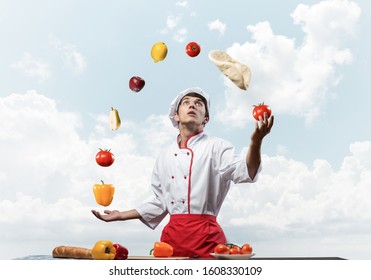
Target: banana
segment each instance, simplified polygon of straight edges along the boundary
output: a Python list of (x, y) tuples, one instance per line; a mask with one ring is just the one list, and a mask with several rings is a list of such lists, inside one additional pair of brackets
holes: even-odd
[(118, 111), (112, 107), (110, 113), (109, 119), (110, 125), (111, 130), (116, 130), (120, 128), (121, 122)]

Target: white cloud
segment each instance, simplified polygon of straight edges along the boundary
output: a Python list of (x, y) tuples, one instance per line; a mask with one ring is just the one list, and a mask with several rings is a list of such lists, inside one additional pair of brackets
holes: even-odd
[(35, 78), (40, 82), (43, 82), (47, 80), (52, 76), (49, 64), (46, 63), (34, 58), (33, 56), (26, 52), (23, 56), (19, 61), (12, 64), (11, 68), (18, 70), (19, 70), (25, 74), (30, 77)]
[(181, 43), (185, 41), (186, 37), (187, 37), (188, 31), (186, 28), (182, 28), (178, 30), (176, 30), (178, 31), (174, 34), (173, 39), (177, 42)]
[(176, 16), (172, 15), (167, 16), (166, 24), (166, 28), (165, 28), (160, 32), (163, 34), (171, 34), (174, 41), (181, 43), (185, 41), (187, 36), (188, 32), (187, 28), (183, 27), (179, 27), (180, 22), (181, 24), (182, 18), (180, 15)]
[[(49, 255), (54, 245), (68, 244), (82, 246), (93, 242), (105, 235), (103, 223), (94, 218), (90, 212), (93, 208), (102, 210), (95, 202), (92, 190), (94, 184), (103, 180), (116, 186), (115, 198), (110, 207), (120, 209), (128, 209), (134, 207), (151, 196), (150, 179), (155, 158), (150, 153), (158, 153), (161, 144), (167, 143), (169, 139), (165, 131), (170, 129), (162, 125), (164, 121), (151, 122), (151, 131), (164, 131), (156, 134), (158, 142), (154, 143), (143, 130), (138, 130), (129, 123), (123, 122), (124, 129), (113, 132), (109, 128), (108, 115), (97, 117), (97, 124), (88, 140), (82, 139), (77, 132), (81, 125), (80, 116), (74, 113), (58, 111), (56, 102), (34, 91), (29, 91), (24, 94), (13, 94), (0, 99), (0, 137), (2, 145), (0, 149), (2, 156), (9, 159), (0, 161), (0, 210), (3, 214), (0, 219), (0, 227), (5, 230), (0, 231), (0, 243), (16, 243), (20, 240), (33, 240), (27, 247), (30, 253), (40, 252)], [(99, 167), (94, 160), (99, 148), (110, 148), (117, 158), (110, 168)], [(21, 256), (27, 253), (20, 247), (12, 253), (0, 254), (0, 259)], [(112, 240), (121, 240), (120, 225), (108, 225), (116, 229)], [(149, 147), (145, 156), (141, 152), (141, 145)], [(141, 223), (137, 223), (132, 230), (145, 228)], [(148, 230), (148, 236), (151, 237), (152, 230)]]
[[(89, 154), (86, 149), (84, 141), (80, 140), (76, 131), (80, 124), (79, 116), (71, 113), (57, 111), (55, 102), (33, 91), (29, 91), (25, 94), (13, 94), (0, 100), (1, 126), (5, 128), (1, 130), (0, 138), (6, 146), (2, 147), (3, 155), (12, 159), (7, 163), (1, 163), (1, 168), (6, 174), (5, 182), (13, 181), (13, 187), (2, 190), (2, 199), (12, 199), (17, 191), (26, 194), (34, 194), (45, 199), (56, 199), (62, 193), (68, 189), (81, 190), (82, 185), (76, 189), (68, 176), (77, 171), (66, 168), (72, 161), (78, 170), (87, 163)], [(27, 182), (32, 182), (31, 188)]]
[(178, 16), (169, 15), (167, 18), (166, 22), (167, 26), (167, 27), (169, 30), (173, 30), (179, 23), (181, 19), (181, 18), (182, 17)]
[(217, 19), (213, 21), (208, 23), (209, 30), (213, 31), (214, 30), (218, 31), (220, 35), (223, 35), (226, 29), (226, 24), (222, 22), (218, 19)]
[(311, 6), (300, 4), (296, 8), (291, 15), (294, 21), (294, 24), (300, 25), (307, 36), (305, 37), (309, 44), (322, 48), (328, 45), (338, 45), (350, 35), (355, 35), (355, 26), (356, 26), (361, 13), (360, 7), (354, 2), (346, 0), (325, 0), (327, 1), (322, 1), (315, 5)]
[(250, 111), (251, 105), (263, 102), (270, 105), (275, 114), (288, 114), (304, 118), (308, 124), (320, 116), (322, 107), (327, 101), (335, 96), (333, 89), (341, 81), (341, 76), (335, 72), (337, 66), (351, 63), (353, 56), (350, 50), (343, 46), (346, 40), (356, 33), (357, 22), (361, 11), (358, 5), (353, 2), (338, 0), (327, 0), (311, 6), (299, 5), (292, 14), (295, 24), (299, 24), (305, 36), (300, 46), (294, 38), (274, 34), (269, 22), (262, 22), (246, 27), (251, 34), (253, 42), (245, 42), (244, 44), (234, 43), (227, 51), (233, 58), (249, 66), (252, 72), (252, 80), (248, 91), (249, 99), (226, 78), (224, 79), (226, 87), (226, 106), (217, 117), (220, 121), (237, 126), (242, 126), (247, 121), (246, 112)]
[(177, 1), (176, 4), (177, 6), (184, 7), (188, 7), (189, 5), (188, 1)]
[[(253, 186), (240, 187), (232, 190), (228, 202), (233, 209), (232, 213), (240, 212), (239, 218), (230, 217), (230, 222), (235, 225), (242, 225), (270, 227), (280, 231), (295, 232), (298, 228), (318, 231), (329, 234), (333, 226), (342, 226), (351, 231), (354, 224), (367, 222), (371, 220), (371, 206), (368, 201), (371, 196), (371, 161), (366, 157), (371, 155), (371, 142), (367, 141), (352, 144), (350, 150), (361, 150), (365, 152), (361, 155), (352, 151), (351, 155), (345, 157), (339, 170), (334, 170), (326, 160), (316, 160), (311, 167), (300, 162), (288, 159), (282, 156), (272, 157), (263, 156), (264, 170), (258, 182)], [(238, 202), (237, 197), (246, 197), (248, 206), (243, 206), (243, 201)]]
[(287, 156), (286, 155), (288, 154), (288, 150), (286, 146), (282, 145), (278, 145), (276, 149), (276, 153), (279, 155)]
[(76, 46), (73, 45), (68, 43), (64, 43), (54, 35), (50, 35), (49, 38), (49, 42), (52, 47), (60, 54), (66, 67), (67, 67), (72, 70), (74, 74), (78, 75), (83, 73), (86, 70), (87, 66), (85, 57), (79, 52), (77, 51)]
[[(370, 258), (369, 250), (365, 248), (370, 245), (361, 245), (362, 240), (367, 240), (371, 229), (371, 206), (369, 202), (371, 195), (371, 141), (352, 143), (350, 147), (351, 154), (343, 159), (342, 165), (337, 171), (325, 160), (317, 159), (311, 166), (280, 156), (273, 157), (263, 156), (263, 169), (258, 182), (253, 185), (244, 185), (232, 187), (220, 214), (220, 219), (223, 226), (230, 230), (230, 238), (237, 242), (246, 242), (246, 235), (254, 243), (259, 244), (261, 253), (273, 254), (271, 244), (277, 242), (281, 243), (282, 247), (275, 250), (280, 250), (288, 244), (306, 239), (311, 242), (310, 247), (302, 243), (298, 250), (276, 251), (276, 255), (288, 255), (292, 252), (298, 255), (334, 255), (350, 258)], [(346, 244), (350, 237), (359, 238), (359, 242), (354, 242), (351, 250)], [(327, 252), (321, 251), (324, 245)], [(289, 235), (291, 240), (284, 241)]]

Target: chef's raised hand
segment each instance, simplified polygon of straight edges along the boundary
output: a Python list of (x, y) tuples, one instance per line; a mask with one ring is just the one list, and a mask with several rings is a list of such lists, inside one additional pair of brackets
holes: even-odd
[(257, 143), (261, 142), (266, 135), (270, 133), (272, 127), (273, 127), (274, 122), (274, 118), (273, 114), (269, 119), (266, 112), (265, 114), (264, 112), (264, 118), (259, 117), (259, 121), (256, 121), (255, 128), (255, 129), (251, 137), (252, 142), (256, 142)]
[(251, 140), (250, 144), (249, 149), (246, 156), (246, 162), (248, 170), (248, 173), (251, 179), (255, 178), (260, 166), (261, 160), (261, 148), (263, 139), (270, 131), (274, 122), (274, 118), (273, 114), (269, 119), (266, 112), (263, 119), (260, 116), (260, 120), (256, 122), (254, 131), (251, 136)]

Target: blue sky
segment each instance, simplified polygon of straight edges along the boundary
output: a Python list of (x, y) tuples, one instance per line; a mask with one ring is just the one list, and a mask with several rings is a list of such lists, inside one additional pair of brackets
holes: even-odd
[[(94, 202), (92, 186), (102, 179), (116, 186), (116, 194), (110, 209), (130, 209), (151, 196), (150, 178), (153, 165), (161, 147), (173, 141), (177, 133), (167, 117), (169, 103), (179, 91), (192, 86), (200, 86), (211, 95), (211, 121), (206, 128), (209, 133), (232, 141), (238, 153), (247, 148), (254, 123), (251, 114), (252, 106), (263, 101), (270, 105), (276, 118), (274, 128), (263, 144), (263, 169), (257, 184), (233, 186), (219, 216), (219, 220), (231, 241), (237, 243), (250, 242), (259, 256), (337, 256), (354, 259), (371, 259), (371, 252), (371, 186), (371, 131), (368, 127), (370, 95), (366, 89), (371, 68), (370, 41), (370, 2), (334, 0), (320, 1), (193, 1), (2, 1), (0, 5), (0, 132), (2, 160), (0, 164), (0, 242), (3, 248), (0, 259), (14, 258), (32, 254), (49, 254), (54, 247), (60, 245), (91, 247), (98, 239), (109, 239), (126, 245), (134, 255), (145, 254), (160, 235), (163, 224), (153, 232), (137, 221), (106, 224), (95, 219), (89, 211), (93, 209), (105, 210)], [(251, 86), (247, 91), (238, 90), (208, 59), (208, 52), (215, 49), (225, 50), (235, 59), (248, 65), (252, 72)], [(111, 148), (117, 161), (109, 168), (98, 167), (94, 159), (99, 148)], [(166, 42), (169, 51), (165, 61), (154, 63), (150, 55), (151, 46), (158, 41)], [(108, 116), (111, 106), (119, 110), (123, 125), (118, 131), (110, 131), (108, 124)], [(128, 87), (129, 78), (136, 75), (143, 77), (147, 83), (141, 92), (133, 94)], [(201, 46), (201, 54), (195, 58), (188, 57), (183, 50), (189, 41), (197, 41)]]

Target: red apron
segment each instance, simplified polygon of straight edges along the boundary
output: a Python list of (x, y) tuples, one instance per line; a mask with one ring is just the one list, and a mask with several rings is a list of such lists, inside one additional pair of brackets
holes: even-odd
[(174, 250), (173, 256), (185, 256), (194, 258), (199, 257), (203, 258), (210, 257), (210, 253), (213, 253), (215, 246), (221, 243), (226, 243), (226, 239), (223, 231), (217, 222), (216, 217), (212, 215), (196, 214), (171, 214), (169, 223), (164, 227), (161, 238), (161, 241), (170, 244)]

